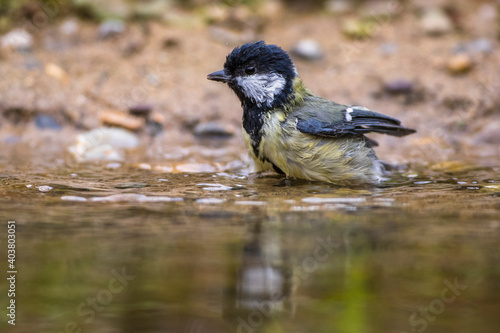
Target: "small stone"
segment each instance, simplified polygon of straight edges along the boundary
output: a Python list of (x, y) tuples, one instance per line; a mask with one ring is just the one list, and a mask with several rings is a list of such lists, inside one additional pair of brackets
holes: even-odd
[(145, 199), (146, 195), (131, 193), (121, 193), (123, 194), (118, 194), (101, 197), (94, 197), (90, 198), (91, 201), (96, 202), (139, 202)]
[(35, 124), (37, 128), (41, 129), (45, 129), (60, 130), (62, 127), (58, 122), (51, 117), (49, 116), (44, 115), (40, 115), (35, 117)]
[(384, 89), (387, 93), (396, 95), (399, 94), (406, 94), (412, 91), (413, 87), (413, 83), (411, 81), (403, 79), (399, 79), (397, 80), (389, 81), (384, 84)]
[(88, 200), (84, 197), (76, 196), (63, 196), (62, 195), (61, 200), (66, 201), (81, 202), (85, 202)]
[(162, 125), (165, 124), (166, 118), (165, 120), (165, 116), (162, 113), (158, 112), (153, 112), (151, 115), (150, 119), (155, 122)]
[[(171, 166), (159, 165), (157, 165), (152, 168), (154, 169), (152, 170), (166, 173), (170, 173), (174, 171), (172, 170), (175, 169)], [(161, 181), (168, 181), (166, 180), (158, 180)]]
[(99, 119), (103, 125), (115, 126), (122, 127), (129, 130), (136, 131), (144, 128), (145, 124), (145, 119), (137, 117), (124, 114), (124, 113), (112, 110), (108, 110), (106, 111), (102, 111), (99, 116)]
[(41, 192), (48, 192), (52, 190), (53, 188), (51, 186), (41, 185), (43, 186), (39, 186), (38, 189)]
[(121, 167), (122, 165), (121, 163), (115, 162), (110, 162), (112, 163), (108, 163), (106, 166), (107, 169), (116, 169)]
[(470, 46), (469, 48), (471, 52), (475, 52), (490, 53), (493, 51), (493, 47), (491, 41), (487, 39), (483, 38), (484, 39), (478, 39), (473, 41), (469, 44)]
[(72, 36), (77, 34), (79, 30), (79, 26), (77, 21), (74, 19), (69, 19), (65, 21), (64, 21), (59, 28), (60, 32), (65, 35), (68, 36)]
[(140, 163), (136, 166), (140, 169), (145, 170), (151, 170), (152, 168), (152, 166), (150, 164), (146, 163)]
[(108, 128), (105, 127), (92, 130), (77, 136), (77, 140), (75, 144), (71, 146), (68, 150), (78, 162), (97, 161), (124, 161), (124, 149), (129, 149), (136, 148), (139, 144), (138, 138), (132, 133), (120, 128)]
[(172, 37), (168, 37), (163, 40), (162, 45), (163, 48), (172, 48), (177, 47), (180, 45), (180, 41), (176, 38)]
[(147, 118), (150, 114), (153, 109), (153, 106), (150, 104), (138, 104), (131, 106), (128, 110), (130, 114), (138, 117), (142, 117)]
[(479, 39), (465, 43), (458, 43), (458, 44), (454, 46), (453, 51), (455, 54), (464, 53), (470, 54), (485, 53), (491, 53), (493, 49), (493, 47), (491, 43), (488, 39)]
[(18, 28), (13, 30), (6, 34), (1, 38), (0, 43), (3, 48), (10, 48), (15, 49), (21, 51), (28, 51), (32, 49), (34, 41), (32, 35), (25, 30), (20, 28)]
[(227, 201), (225, 200), (227, 199), (219, 198), (201, 198), (196, 200), (196, 202), (200, 204), (221, 204)]
[(59, 66), (53, 63), (50, 63), (46, 64), (44, 69), (46, 74), (50, 76), (55, 78), (61, 82), (66, 83), (68, 82), (68, 76), (66, 72), (66, 71)]
[(451, 74), (462, 74), (467, 72), (472, 69), (473, 65), (473, 63), (471, 59), (468, 55), (464, 54), (457, 54), (450, 59), (447, 64), (447, 67)]
[(439, 8), (433, 8), (425, 11), (421, 19), (421, 26), (425, 33), (432, 36), (436, 36), (448, 33), (453, 30), (453, 25), (451, 20), (448, 16), (445, 11)]
[(105, 39), (119, 35), (123, 33), (125, 29), (125, 24), (123, 21), (119, 20), (110, 20), (103, 22), (98, 28), (98, 38), (101, 39)]
[(140, 202), (181, 202), (185, 200), (181, 197), (177, 197), (157, 196), (147, 196), (144, 198), (140, 199)]
[(233, 190), (233, 188), (232, 186), (228, 186), (221, 184), (220, 184), (201, 183), (195, 185), (200, 186), (207, 186), (202, 188), (204, 189), (202, 190), (211, 191), (224, 191)]
[(306, 39), (300, 41), (292, 48), (291, 53), (297, 57), (307, 60), (312, 61), (321, 59), (323, 56), (323, 51), (319, 43), (314, 40), (310, 39)]
[(226, 138), (230, 137), (234, 135), (234, 130), (229, 126), (215, 122), (209, 122), (203, 123), (197, 125), (193, 130), (194, 135), (201, 137)]
[(473, 142), (475, 145), (480, 144), (500, 144), (500, 122), (491, 122), (482, 129), (482, 131), (473, 138)]

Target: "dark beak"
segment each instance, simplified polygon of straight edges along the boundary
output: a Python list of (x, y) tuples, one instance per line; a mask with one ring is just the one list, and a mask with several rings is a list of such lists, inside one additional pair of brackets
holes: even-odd
[(215, 72), (208, 75), (206, 79), (210, 80), (227, 83), (231, 78), (231, 76), (227, 74), (226, 74), (225, 70), (222, 70)]

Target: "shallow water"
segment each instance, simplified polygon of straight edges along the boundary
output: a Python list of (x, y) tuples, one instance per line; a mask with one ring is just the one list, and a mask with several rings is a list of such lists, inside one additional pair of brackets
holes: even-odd
[[(0, 328), (4, 332), (371, 332), (497, 332), (500, 328), (500, 177), (496, 168), (473, 168), (459, 173), (429, 172), (396, 175), (382, 186), (375, 188), (346, 189), (325, 184), (286, 180), (278, 176), (256, 177), (237, 172), (201, 173), (162, 173), (126, 165), (113, 169), (100, 165), (55, 164), (51, 167), (3, 163), (0, 178), (0, 217), (5, 231), (7, 220), (15, 220), (17, 228), (17, 315), (15, 328), (1, 320)], [(1, 284), (1, 295), (7, 295), (7, 285)]]

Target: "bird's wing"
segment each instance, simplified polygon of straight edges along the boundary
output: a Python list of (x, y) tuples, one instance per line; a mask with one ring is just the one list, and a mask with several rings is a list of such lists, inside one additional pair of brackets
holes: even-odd
[(299, 131), (318, 136), (335, 138), (348, 135), (353, 135), (360, 136), (372, 132), (385, 134), (400, 137), (408, 135), (416, 132), (415, 130), (402, 126), (398, 119), (381, 114), (359, 106), (348, 106), (339, 104), (319, 98), (315, 98), (305, 102), (303, 106), (295, 109), (290, 115), (298, 119), (296, 126)]

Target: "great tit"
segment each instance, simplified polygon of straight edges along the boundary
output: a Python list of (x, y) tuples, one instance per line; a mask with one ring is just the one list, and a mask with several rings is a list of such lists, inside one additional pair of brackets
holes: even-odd
[(340, 185), (352, 185), (375, 184), (381, 181), (385, 172), (384, 163), (379, 160), (372, 149), (377, 143), (364, 135), (371, 132), (401, 137), (417, 132), (412, 129), (404, 127), (398, 119), (374, 112), (364, 107), (351, 105), (344, 105), (318, 97), (305, 87), (289, 55), (277, 45), (268, 45), (261, 41), (236, 47), (227, 57), (223, 69), (208, 75), (207, 79), (226, 83), (235, 92), (241, 102), (243, 110), (243, 133), (246, 146), (256, 165), (256, 171), (260, 172), (272, 170), (289, 177), (314, 181), (322, 181)]

